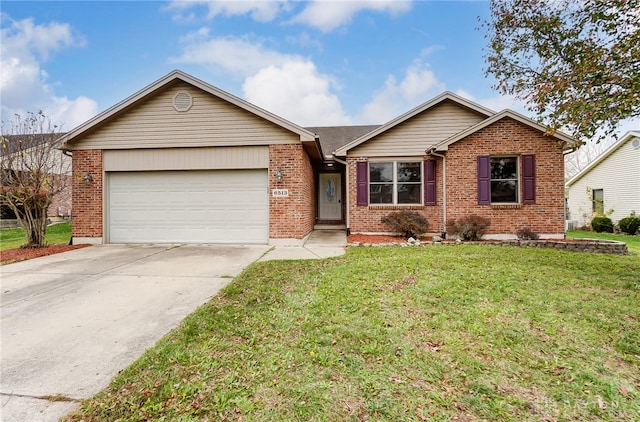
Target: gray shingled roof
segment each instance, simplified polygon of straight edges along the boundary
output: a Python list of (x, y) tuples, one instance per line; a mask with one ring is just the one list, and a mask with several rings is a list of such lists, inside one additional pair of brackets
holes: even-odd
[(361, 125), (359, 126), (343, 126), (321, 127), (306, 127), (305, 129), (316, 134), (319, 138), (323, 154), (327, 157), (330, 157), (335, 150), (342, 146), (347, 144), (379, 127), (381, 125)]

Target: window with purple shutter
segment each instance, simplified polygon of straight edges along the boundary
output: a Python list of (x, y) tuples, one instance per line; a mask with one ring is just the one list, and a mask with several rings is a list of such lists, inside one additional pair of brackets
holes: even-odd
[(478, 195), (478, 205), (491, 205), (491, 169), (490, 156), (477, 156), (477, 173)]
[(523, 200), (523, 204), (535, 204), (536, 198), (535, 166), (535, 155), (522, 155), (522, 182), (523, 186), (522, 190)]
[(357, 181), (357, 206), (368, 206), (368, 162), (357, 162), (357, 173), (356, 177)]
[(436, 162), (433, 160), (424, 160), (424, 170), (425, 174), (424, 183), (424, 195), (425, 205), (436, 205)]

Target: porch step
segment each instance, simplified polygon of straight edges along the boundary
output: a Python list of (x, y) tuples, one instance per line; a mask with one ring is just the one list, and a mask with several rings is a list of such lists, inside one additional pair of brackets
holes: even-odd
[(314, 226), (314, 230), (346, 230), (346, 225), (342, 224), (317, 224)]

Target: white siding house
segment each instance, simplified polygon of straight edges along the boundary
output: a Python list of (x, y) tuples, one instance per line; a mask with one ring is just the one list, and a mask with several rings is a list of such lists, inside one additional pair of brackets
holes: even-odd
[(568, 194), (568, 214), (567, 219), (569, 223), (577, 226), (588, 225), (594, 214), (602, 211), (616, 223), (621, 219), (632, 214), (640, 215), (640, 131), (629, 131), (593, 162), (566, 183)]

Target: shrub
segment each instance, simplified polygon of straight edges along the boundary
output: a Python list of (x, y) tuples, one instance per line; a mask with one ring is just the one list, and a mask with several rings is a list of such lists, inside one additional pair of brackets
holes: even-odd
[(539, 235), (533, 231), (528, 227), (524, 227), (516, 231), (516, 234), (519, 240), (537, 240), (539, 239)]
[(463, 240), (478, 240), (483, 236), (490, 224), (490, 219), (475, 215), (468, 215), (470, 216), (462, 217), (456, 220), (452, 220), (447, 223), (447, 230), (448, 232), (456, 235)]
[(607, 217), (603, 216), (596, 216), (591, 221), (591, 226), (594, 231), (599, 233), (604, 232), (613, 233), (613, 224), (611, 219)]
[(414, 211), (405, 210), (391, 213), (381, 219), (381, 222), (391, 227), (394, 232), (402, 233), (406, 238), (413, 237), (417, 237), (427, 232), (429, 227), (429, 221), (421, 214)]
[(621, 231), (634, 236), (640, 227), (640, 217), (636, 216), (630, 216), (624, 218), (620, 220), (618, 224)]

